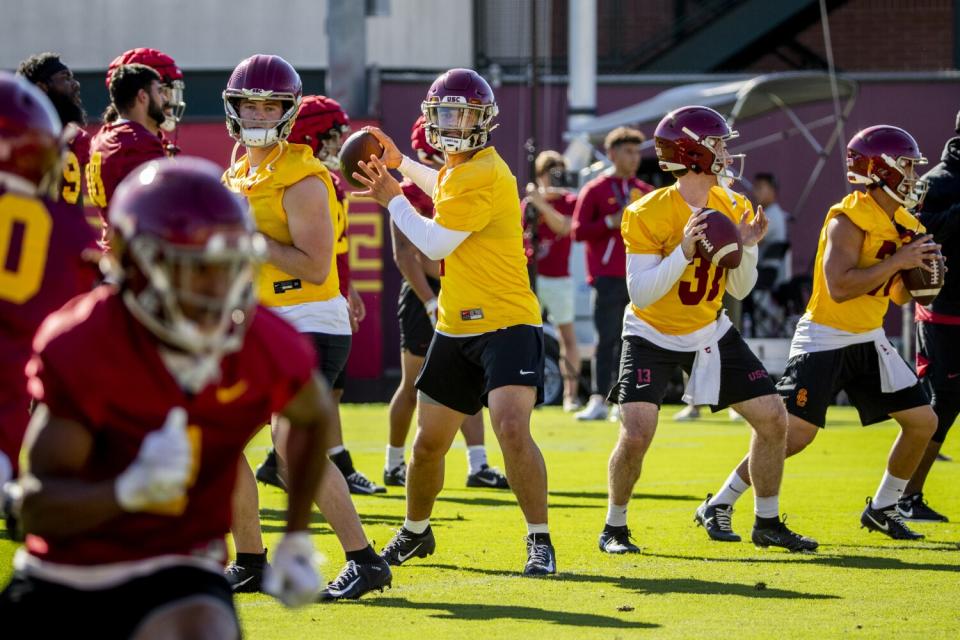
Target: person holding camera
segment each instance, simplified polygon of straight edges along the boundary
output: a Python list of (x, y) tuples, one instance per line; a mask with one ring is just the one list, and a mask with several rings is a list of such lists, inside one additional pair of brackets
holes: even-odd
[(527, 196), (523, 203), (525, 236), (532, 250), (532, 259), (535, 265), (536, 289), (542, 311), (556, 327), (560, 336), (560, 355), (564, 386), (563, 409), (569, 413), (582, 408), (578, 398), (579, 366), (580, 362), (574, 326), (574, 288), (569, 269), (572, 217), (578, 199), (569, 187), (566, 159), (559, 153), (552, 150), (540, 152), (535, 161), (536, 183), (528, 183), (526, 189)]
[(603, 420), (608, 416), (606, 398), (617, 377), (622, 342), (621, 335), (625, 307), (630, 303), (626, 282), (626, 252), (621, 234), (621, 221), (624, 209), (633, 202), (652, 190), (651, 186), (636, 177), (641, 158), (641, 144), (646, 137), (638, 130), (626, 127), (618, 127), (605, 136), (604, 147), (613, 167), (585, 185), (579, 194), (570, 232), (574, 241), (586, 243), (587, 281), (596, 290), (593, 298), (594, 318), (598, 341), (592, 368), (592, 387), (590, 399), (585, 409), (575, 415), (577, 420)]

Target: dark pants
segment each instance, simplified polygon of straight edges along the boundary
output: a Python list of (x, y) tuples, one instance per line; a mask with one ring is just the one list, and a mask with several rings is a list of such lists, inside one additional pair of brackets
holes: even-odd
[(630, 302), (625, 278), (602, 276), (595, 278), (593, 286), (595, 290), (594, 303), (594, 322), (598, 338), (595, 356), (592, 365), (592, 393), (607, 396), (617, 378), (622, 346), (621, 338), (625, 308)]

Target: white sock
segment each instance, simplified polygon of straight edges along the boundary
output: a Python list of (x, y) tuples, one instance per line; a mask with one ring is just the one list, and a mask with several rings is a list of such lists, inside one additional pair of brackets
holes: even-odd
[(487, 454), (485, 449), (485, 445), (474, 445), (467, 447), (467, 455), (469, 467), (469, 474), (471, 475), (480, 471), (483, 466), (487, 464)]
[(328, 449), (327, 454), (329, 456), (333, 456), (345, 450), (345, 446), (341, 445)]
[(708, 504), (713, 505), (733, 505), (751, 485), (743, 481), (735, 469), (722, 486), (720, 490), (710, 499)]
[(878, 509), (886, 508), (898, 502), (901, 497), (908, 482), (908, 479), (901, 479), (891, 475), (887, 470), (883, 476), (882, 480), (872, 501), (873, 508)]
[(608, 506), (608, 512), (606, 518), (606, 524), (615, 527), (624, 527), (627, 523), (627, 505), (616, 505), (609, 501)]
[(418, 521), (414, 521), (407, 518), (404, 522), (403, 528), (415, 534), (423, 534), (429, 526), (429, 519), (430, 518)]
[(546, 523), (542, 524), (532, 524), (528, 522), (527, 525), (527, 531), (528, 535), (539, 534), (549, 534), (548, 526)]
[(755, 516), (762, 518), (779, 518), (779, 495), (764, 497), (760, 497), (755, 494)]
[(405, 449), (403, 446), (399, 447), (394, 447), (388, 444), (386, 448), (386, 470), (392, 470), (404, 464), (404, 455)]

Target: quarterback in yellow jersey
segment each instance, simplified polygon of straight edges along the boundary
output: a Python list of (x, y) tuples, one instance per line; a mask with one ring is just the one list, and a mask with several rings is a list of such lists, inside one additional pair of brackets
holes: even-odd
[[(309, 146), (287, 143), (302, 95), (302, 85), (296, 70), (279, 56), (255, 55), (241, 62), (233, 72), (223, 95), (229, 133), (247, 152), (224, 173), (225, 184), (248, 200), (257, 229), (267, 238), (268, 258), (258, 275), (256, 286), (260, 301), (291, 324), (312, 343), (317, 355), (319, 372), (331, 386), (346, 363), (351, 341), (351, 329), (346, 300), (340, 294), (334, 251), (334, 213), (339, 205), (329, 172)], [(371, 548), (350, 498), (345, 473), (325, 473), (315, 502), (338, 536), (346, 554), (346, 565), (339, 576), (320, 593), (321, 600), (356, 598), (373, 589), (381, 589), (392, 582), (390, 568)], [(256, 481), (245, 459), (239, 465), (232, 530), (238, 557), (226, 572), (234, 591), (257, 591), (268, 586), (270, 575), (264, 573), (266, 561), (259, 521)], [(285, 452), (286, 425), (276, 418), (271, 428), (281, 463)], [(297, 581), (280, 564), (281, 579)], [(280, 554), (278, 549), (271, 567), (277, 572)], [(306, 538), (303, 552), (311, 544)]]
[[(777, 385), (789, 413), (787, 456), (794, 455), (811, 443), (825, 423), (827, 407), (838, 391), (845, 390), (865, 426), (894, 418), (902, 429), (889, 455), (886, 471), (874, 496), (869, 497), (860, 524), (896, 539), (916, 539), (924, 537), (908, 528), (896, 507), (937, 426), (937, 418), (915, 374), (886, 339), (882, 323), (891, 299), (902, 305), (910, 300), (900, 281), (899, 271), (916, 267), (929, 268), (924, 260), (939, 249), (917, 219), (907, 211), (921, 203), (926, 184), (918, 180), (915, 167), (926, 163), (912, 135), (896, 126), (878, 125), (859, 131), (847, 145), (848, 181), (866, 186), (866, 190), (853, 192), (828, 210), (819, 239), (811, 300), (796, 329), (784, 375)], [(718, 495), (728, 509), (749, 485), (748, 456), (726, 481)]]
[[(388, 208), (395, 226), (428, 258), (442, 261), (438, 324), (416, 384), (418, 391), (419, 423), (407, 476), (407, 516), (404, 524), (380, 554), (393, 565), (434, 553), (436, 543), (428, 522), (434, 502), (442, 486), (444, 457), (462, 421), (486, 405), (505, 458), (507, 477), (527, 521), (525, 575), (554, 574), (557, 568), (547, 525), (546, 465), (530, 431), (530, 417), (537, 400), (542, 400), (544, 352), (539, 304), (530, 287), (523, 245), (517, 181), (493, 147), (485, 147), (497, 108), (491, 88), (474, 70), (452, 69), (435, 79), (422, 105), (427, 141), (445, 155), (445, 163), (439, 172), (402, 156), (393, 141), (376, 128), (369, 129), (384, 146), (383, 156), (359, 165), (364, 174), (353, 174), (370, 189), (366, 193)], [(418, 214), (387, 169), (398, 169), (433, 198), (436, 213), (433, 221)]]
[[(609, 511), (598, 543), (602, 553), (639, 553), (627, 526), (627, 507), (657, 426), (659, 408), (677, 366), (690, 375), (684, 400), (697, 405), (711, 405), (714, 411), (732, 406), (752, 427), (751, 451), (755, 461), (750, 470), (757, 487), (756, 520), (752, 539), (760, 546), (777, 546), (795, 550), (816, 548), (817, 542), (790, 531), (779, 518), (779, 490), (782, 474), (787, 416), (769, 375), (721, 309), (724, 292), (742, 300), (756, 283), (757, 245), (766, 232), (767, 222), (761, 208), (755, 213), (747, 199), (729, 190), (728, 183), (742, 174), (742, 156), (730, 156), (725, 144), (737, 135), (718, 112), (705, 107), (689, 106), (668, 113), (656, 127), (655, 142), (660, 168), (676, 176), (676, 184), (653, 191), (626, 208), (621, 227), (626, 253), (627, 287), (631, 303), (625, 310), (620, 374), (607, 399), (620, 405), (621, 434), (609, 460)], [(704, 238), (707, 216), (724, 215), (737, 225), (743, 245), (742, 263), (730, 272), (697, 255), (696, 244)], [(729, 514), (711, 503), (709, 494), (695, 515), (715, 540), (740, 541), (728, 527)], [(739, 159), (739, 170), (731, 167)]]

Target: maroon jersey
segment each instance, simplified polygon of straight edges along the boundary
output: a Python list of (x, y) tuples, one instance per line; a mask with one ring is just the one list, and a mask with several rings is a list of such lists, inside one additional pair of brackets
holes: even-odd
[(83, 207), (83, 195), (84, 173), (89, 160), (91, 137), (85, 130), (75, 125), (68, 125), (67, 134), (69, 139), (67, 151), (64, 157), (62, 173), (62, 182), (61, 199), (66, 203)]
[[(543, 221), (542, 216), (537, 226), (538, 241), (537, 262), (537, 274), (549, 277), (569, 277), (569, 259), (571, 247), (571, 236), (558, 237)], [(547, 202), (561, 214), (568, 217), (572, 217), (577, 201), (576, 194), (568, 193)], [(525, 232), (525, 245), (529, 245), (528, 256), (532, 257), (532, 241)], [(525, 198), (520, 209), (524, 210), (528, 203)]]
[(255, 311), (241, 350), (223, 357), (221, 380), (195, 395), (182, 391), (165, 367), (158, 352), (156, 337), (131, 316), (115, 289), (105, 285), (75, 300), (50, 317), (39, 330), (28, 369), (30, 391), (35, 399), (48, 405), (52, 415), (78, 422), (93, 434), (93, 451), (79, 477), (92, 483), (114, 479), (134, 461), (147, 433), (160, 427), (171, 407), (180, 406), (188, 412), (188, 433), (195, 455), (193, 476), (184, 501), (158, 506), (148, 512), (125, 513), (82, 535), (53, 539), (28, 536), (25, 547), (36, 557), (56, 563), (90, 565), (139, 560), (156, 556), (220, 552), (231, 521), (231, 500), (239, 456), (250, 437), (269, 421), (271, 414), (280, 411), (310, 378), (315, 362), (314, 350), (290, 325), (260, 306)]
[(345, 191), (343, 187), (343, 179), (336, 173), (331, 171), (330, 175), (335, 191), (337, 201), (340, 205), (340, 210), (336, 212), (335, 233), (335, 246), (336, 260), (339, 282), (340, 294), (349, 300), (348, 291), (351, 277), (349, 260), (348, 219), (348, 203)]
[(579, 195), (571, 230), (572, 240), (586, 243), (586, 254), (588, 281), (592, 284), (597, 277), (605, 276), (626, 278), (625, 257), (626, 253), (619, 225), (609, 229), (605, 220), (606, 216), (619, 213), (631, 203), (652, 190), (651, 186), (636, 178), (621, 178), (611, 175), (603, 175), (592, 180), (584, 186)]
[(35, 333), (45, 318), (75, 296), (90, 290), (97, 276), (95, 265), (81, 258), (82, 250), (95, 247), (95, 234), (74, 206), (61, 202), (53, 202), (4, 191), (0, 186), (0, 314), (0, 449), (16, 465), (22, 439), (28, 420), (29, 397), (24, 370), (32, 352), (31, 345)]
[(115, 189), (126, 176), (144, 162), (165, 157), (165, 145), (163, 140), (138, 123), (126, 120), (122, 120), (111, 123), (105, 123), (90, 142), (90, 157), (86, 169), (87, 187), (91, 205), (98, 207), (100, 211), (102, 233), (101, 242), (105, 245), (108, 238), (107, 207)]
[(432, 219), (434, 216), (434, 205), (431, 196), (419, 188), (415, 183), (408, 179), (404, 179), (400, 184), (403, 194), (415, 209), (423, 216)]

